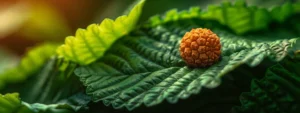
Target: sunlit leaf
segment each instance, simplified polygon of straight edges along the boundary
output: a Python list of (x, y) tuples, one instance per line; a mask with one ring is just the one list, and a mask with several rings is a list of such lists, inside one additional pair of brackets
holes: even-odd
[(57, 53), (65, 59), (73, 61), (82, 65), (85, 65), (90, 63), (102, 57), (106, 50), (110, 48), (113, 43), (118, 39), (127, 34), (132, 30), (134, 29), (138, 20), (140, 15), (141, 15), (143, 5), (145, 1), (143, 0), (142, 0), (134, 7), (128, 15), (121, 16), (119, 17), (114, 21), (110, 19), (104, 19), (101, 23), (100, 25), (96, 24), (93, 24), (87, 27), (87, 29), (78, 29), (75, 35), (76, 36), (70, 36), (66, 38), (65, 43), (65, 44), (61, 46), (57, 49)]
[(19, 109), (21, 106), (21, 102), (19, 98), (19, 94), (15, 93), (10, 93), (12, 94), (6, 94), (4, 95), (0, 94), (0, 112), (3, 113), (12, 113), (16, 110), (14, 109)]
[(281, 6), (274, 7), (274, 8), (269, 10), (265, 8), (259, 8), (255, 6), (247, 7), (244, 1), (238, 1), (233, 4), (226, 2), (220, 5), (209, 5), (207, 11), (201, 11), (199, 8), (195, 7), (190, 8), (190, 10), (186, 11), (177, 12), (177, 10), (171, 10), (167, 12), (164, 16), (154, 16), (150, 18), (150, 25), (155, 26), (164, 23), (174, 21), (195, 18), (200, 18), (206, 20), (216, 20), (222, 24), (227, 26), (232, 29), (235, 33), (239, 34), (243, 34), (250, 31), (255, 31), (260, 30), (267, 29), (270, 23), (276, 21), (283, 22), (289, 17), (290, 17), (294, 14), (300, 13), (300, 9), (297, 9), (300, 4), (298, 3), (293, 4), (287, 3)]

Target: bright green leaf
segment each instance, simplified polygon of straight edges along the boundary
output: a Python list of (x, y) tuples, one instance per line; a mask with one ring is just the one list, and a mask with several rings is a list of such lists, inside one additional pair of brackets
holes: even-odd
[[(272, 17), (277, 21), (282, 22), (286, 20), (286, 18), (288, 18), (293, 12), (294, 14), (293, 10), (293, 7), (291, 3), (287, 3), (283, 5), (279, 7), (279, 6), (273, 8), (271, 12)], [(278, 16), (279, 15), (281, 16)]]
[(28, 109), (26, 107), (22, 106), (22, 103), (19, 97), (19, 94), (17, 93), (9, 93), (4, 95), (0, 94), (0, 112), (3, 113), (34, 113), (32, 112)]
[(20, 96), (16, 93), (12, 93), (12, 94), (1, 95), (0, 93), (0, 112), (3, 113), (13, 113), (13, 111), (17, 108), (21, 106), (21, 101), (20, 101), (18, 96)]
[(204, 19), (216, 20), (220, 22), (220, 23), (229, 27), (237, 33), (240, 34), (253, 30), (266, 28), (270, 21), (271, 20), (268, 12), (266, 9), (253, 7), (248, 7), (245, 5), (241, 5), (237, 3), (233, 5), (231, 5), (231, 4), (219, 6), (213, 6), (209, 7), (207, 12), (205, 12), (200, 16)]
[(187, 10), (179, 12), (175, 9), (173, 9), (167, 12), (166, 13), (164, 17), (165, 18), (163, 18), (158, 15), (152, 16), (149, 20), (149, 26), (155, 26), (165, 23), (178, 20), (179, 19), (184, 20), (182, 19), (198, 18), (201, 16), (201, 11), (199, 7), (191, 7), (187, 12)]
[(132, 9), (128, 16), (126, 15), (118, 17), (115, 21), (114, 21), (110, 19), (104, 19), (101, 23), (100, 25), (94, 24), (88, 26), (86, 30), (84, 29), (78, 29), (75, 36), (70, 36), (66, 38), (65, 43), (65, 44), (61, 46), (57, 49), (57, 53), (65, 59), (73, 61), (82, 65), (85, 65), (91, 63), (96, 60), (102, 57), (106, 50), (109, 49), (112, 44), (117, 40), (128, 33), (135, 28), (137, 22), (141, 14), (143, 5), (145, 1), (146, 0), (142, 0)]
[(172, 10), (168, 11), (165, 15), (161, 17), (157, 15), (150, 18), (150, 23), (147, 23), (151, 26), (156, 26), (165, 23), (180, 20), (195, 18), (199, 18), (203, 19), (207, 21), (211, 20), (215, 20), (228, 27), (232, 29), (235, 33), (239, 34), (243, 34), (250, 31), (255, 31), (260, 30), (267, 29), (269, 24), (274, 21), (282, 22), (292, 15), (300, 13), (300, 11), (298, 7), (300, 4), (298, 3), (292, 5), (289, 3), (285, 3), (284, 5), (275, 7), (273, 9), (269, 10), (265, 8), (259, 8), (255, 6), (248, 7), (244, 1), (239, 1), (234, 4), (227, 2), (222, 3), (224, 4), (218, 5), (209, 5), (207, 11), (202, 11), (196, 7), (192, 7), (189, 11), (185, 11), (177, 12), (177, 10)]

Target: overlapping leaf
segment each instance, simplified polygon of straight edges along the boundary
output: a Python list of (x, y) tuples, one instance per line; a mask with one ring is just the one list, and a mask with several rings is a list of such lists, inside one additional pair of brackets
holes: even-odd
[(43, 44), (41, 45), (36, 47), (31, 50), (21, 59), (20, 64), (16, 67), (8, 70), (0, 74), (0, 89), (4, 87), (7, 83), (13, 83), (20, 82), (24, 80), (31, 75), (40, 69), (46, 62), (49, 58), (55, 54), (55, 49), (56, 51), (57, 45), (55, 44)]
[[(81, 67), (75, 70), (75, 73), (87, 87), (86, 91), (88, 95), (92, 96), (93, 100), (97, 102), (102, 100), (105, 105), (111, 105), (115, 108), (120, 108), (125, 107), (130, 110), (134, 109), (144, 103), (147, 106), (152, 106), (160, 103), (165, 99), (174, 104), (179, 98), (187, 98), (192, 94), (200, 93), (202, 87), (211, 88), (217, 87), (220, 83), (220, 77), (233, 70), (243, 64), (247, 64), (250, 66), (257, 66), (264, 58), (268, 57), (272, 60), (279, 61), (285, 56), (291, 46), (295, 43), (296, 39), (285, 39), (274, 41), (269, 41), (261, 39), (260, 41), (240, 36), (236, 36), (223, 30), (214, 29), (213, 31), (221, 38), (222, 50), (222, 57), (219, 62), (207, 68), (188, 68), (179, 55), (179, 50), (178, 50), (181, 38), (184, 34), (186, 32), (192, 28), (203, 26), (196, 23), (198, 21), (203, 21), (199, 19), (197, 20), (186, 20), (182, 23), (171, 23), (151, 28), (142, 29), (139, 33), (133, 36), (127, 36), (117, 41), (100, 60), (90, 65)], [(188, 21), (192, 21), (192, 26), (183, 24)]]
[(77, 77), (73, 75), (73, 72), (76, 67), (76, 64), (64, 61), (55, 57), (51, 57), (47, 62), (46, 61), (44, 66), (37, 71), (36, 72), (33, 77), (27, 79), (25, 83), (19, 84), (14, 84), (10, 86), (6, 86), (8, 87), (2, 91), (5, 92), (18, 92), (23, 101), (25, 101), (29, 103), (36, 103), (51, 104), (56, 103), (60, 100), (66, 98), (75, 93), (79, 92), (82, 86), (79, 81)]
[(78, 29), (76, 32), (75, 36), (70, 36), (65, 39), (65, 44), (61, 46), (57, 49), (57, 53), (65, 59), (73, 61), (82, 65), (85, 65), (90, 63), (96, 60), (101, 57), (102, 57), (106, 50), (110, 48), (111, 46), (115, 41), (131, 31), (135, 26), (141, 13), (143, 5), (145, 1), (143, 0), (142, 0), (132, 9), (128, 16), (124, 15), (119, 17), (114, 21), (110, 19), (106, 19), (102, 21), (100, 25), (94, 24), (91, 25), (86, 28), (88, 29)]
[(216, 20), (222, 24), (227, 26), (232, 29), (235, 33), (239, 34), (243, 34), (250, 31), (255, 31), (265, 29), (269, 26), (270, 23), (275, 21), (282, 22), (294, 14), (299, 14), (300, 12), (299, 8), (300, 3), (293, 4), (289, 3), (285, 3), (285, 4), (281, 6), (277, 6), (269, 10), (265, 8), (260, 8), (253, 6), (247, 7), (245, 1), (239, 1), (232, 4), (229, 2), (225, 2), (220, 5), (210, 5), (206, 11), (202, 11), (197, 7), (192, 7), (189, 11), (183, 10), (185, 11), (178, 12), (176, 9), (168, 11), (164, 16), (157, 15), (150, 18), (150, 25), (153, 26), (159, 25), (167, 22), (180, 20), (194, 18), (200, 18), (206, 20)]
[[(77, 77), (73, 75), (73, 71), (76, 66), (77, 65), (71, 62), (65, 61), (56, 57), (51, 57), (44, 63), (43, 67), (40, 67), (39, 70), (35, 70), (34, 77), (31, 77), (22, 83), (17, 83), (8, 85), (5, 89), (1, 90), (1, 92), (17, 92), (20, 94), (14, 94), (20, 103), (21, 104), (16, 104), (15, 99), (9, 100), (3, 102), (4, 104), (1, 103), (1, 96), (0, 99), (0, 113), (2, 109), (8, 111), (2, 113), (74, 113), (80, 110), (87, 110), (87, 105), (90, 101), (90, 97), (86, 96), (81, 90), (81, 85)], [(15, 107), (4, 105), (10, 103), (11, 105), (15, 105)], [(54, 54), (55, 49), (51, 50)], [(22, 98), (22, 103), (21, 101), (19, 98)], [(9, 112), (8, 110), (14, 110)]]

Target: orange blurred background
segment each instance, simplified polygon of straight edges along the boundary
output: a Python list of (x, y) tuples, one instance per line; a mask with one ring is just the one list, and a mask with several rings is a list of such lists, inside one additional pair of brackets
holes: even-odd
[(96, 13), (101, 13), (111, 4), (110, 0), (50, 0), (0, 0), (0, 45), (1, 47), (20, 55), (24, 53), (26, 47), (32, 46), (45, 40), (49, 41), (62, 42), (64, 38), (68, 35), (72, 35), (77, 28), (84, 28), (92, 22), (95, 17)]
[[(114, 19), (118, 16), (123, 14), (123, 12), (136, 0), (0, 0), (0, 50), (5, 50), (17, 56), (23, 55), (27, 48), (46, 41), (63, 43), (64, 39), (66, 36), (75, 34), (76, 29), (81, 28), (86, 28), (89, 24), (96, 23), (100, 23), (105, 18), (110, 18)], [(155, 14), (161, 14), (166, 11), (175, 8), (180, 10), (187, 9), (192, 6), (199, 6), (204, 9), (209, 4), (218, 4), (225, 0), (147, 0), (147, 3), (145, 4), (141, 20), (147, 20), (151, 16)], [(245, 0), (251, 5), (260, 5), (266, 7), (281, 4), (284, 2), (294, 0)], [(236, 1), (234, 0), (226, 0), (229, 1)]]

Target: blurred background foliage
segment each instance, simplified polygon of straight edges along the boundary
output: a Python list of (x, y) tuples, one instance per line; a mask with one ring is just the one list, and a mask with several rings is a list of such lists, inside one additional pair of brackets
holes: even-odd
[[(0, 0), (0, 73), (7, 68), (15, 65), (21, 57), (27, 50), (27, 48), (45, 42), (52, 42), (63, 43), (65, 37), (69, 35), (73, 35), (78, 28), (86, 28), (89, 24), (96, 23), (100, 23), (105, 18), (110, 18), (114, 19), (118, 16), (123, 14), (126, 10), (135, 0)], [(176, 8), (179, 10), (187, 9), (192, 6), (199, 6), (205, 9), (208, 4), (220, 4), (225, 0), (147, 0), (140, 20), (141, 22), (156, 14), (161, 14), (168, 10)], [(261, 7), (266, 7), (270, 8), (274, 6), (282, 4), (285, 2), (300, 2), (300, 0), (245, 0), (250, 5), (255, 5)], [(228, 0), (227, 1), (233, 2), (236, 0)]]

